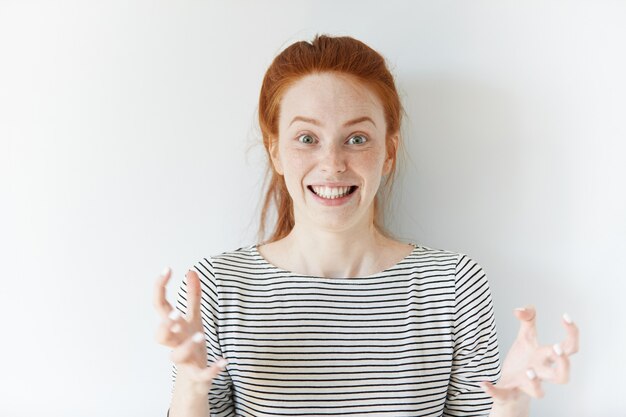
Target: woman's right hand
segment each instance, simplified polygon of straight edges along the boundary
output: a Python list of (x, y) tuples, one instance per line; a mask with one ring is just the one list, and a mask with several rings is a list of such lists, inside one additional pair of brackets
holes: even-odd
[(171, 276), (171, 268), (166, 268), (156, 282), (154, 292), (154, 306), (162, 320), (156, 332), (155, 337), (158, 343), (173, 349), (170, 358), (176, 364), (177, 374), (177, 381), (185, 380), (188, 388), (199, 394), (205, 395), (209, 392), (213, 379), (226, 367), (226, 361), (222, 358), (207, 367), (207, 351), (200, 310), (201, 298), (200, 279), (194, 271), (187, 272), (187, 310), (184, 317), (166, 300), (166, 286)]

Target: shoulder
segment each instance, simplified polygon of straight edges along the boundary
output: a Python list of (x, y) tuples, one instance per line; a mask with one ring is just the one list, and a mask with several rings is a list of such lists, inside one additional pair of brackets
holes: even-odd
[(461, 264), (466, 262), (476, 263), (473, 258), (469, 255), (465, 253), (452, 251), (443, 249), (434, 248), (422, 245), (413, 244), (416, 248), (415, 252), (419, 254), (420, 257), (424, 258), (428, 258), (446, 260), (454, 260)]
[(422, 245), (415, 245), (414, 243), (415, 249), (412, 254), (411, 259), (414, 261), (429, 264), (434, 264), (450, 266), (454, 265), (455, 269), (467, 263), (475, 263), (471, 257), (464, 253), (457, 252), (443, 249), (434, 248)]
[(240, 263), (253, 262), (258, 260), (257, 252), (253, 243), (249, 245), (243, 246), (236, 249), (229, 250), (213, 255), (208, 258), (210, 262), (220, 264), (225, 263), (236, 264)]
[(258, 272), (258, 270), (267, 268), (267, 264), (257, 251), (255, 243), (237, 248), (225, 251), (212, 255), (204, 257), (196, 263), (196, 268), (207, 271), (214, 279), (216, 275), (222, 276), (236, 273), (240, 275), (242, 274)]
[(430, 247), (429, 246), (413, 244), (415, 248), (414, 252), (416, 257), (420, 259), (430, 259), (434, 261), (440, 260), (441, 261), (446, 261), (453, 260), (457, 259), (460, 254), (452, 251)]
[(454, 280), (457, 286), (469, 282), (486, 281), (485, 274), (480, 264), (469, 255), (465, 253), (441, 249), (420, 245), (415, 245), (416, 247), (410, 259), (417, 265), (421, 265), (425, 268), (438, 269), (442, 271), (445, 269), (449, 274), (454, 276)]

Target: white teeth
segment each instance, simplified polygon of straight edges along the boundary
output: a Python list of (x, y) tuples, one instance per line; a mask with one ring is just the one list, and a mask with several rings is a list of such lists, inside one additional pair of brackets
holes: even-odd
[(324, 198), (331, 199), (339, 198), (345, 196), (349, 192), (350, 188), (349, 186), (345, 187), (334, 187), (316, 186), (312, 186), (313, 191), (318, 195)]

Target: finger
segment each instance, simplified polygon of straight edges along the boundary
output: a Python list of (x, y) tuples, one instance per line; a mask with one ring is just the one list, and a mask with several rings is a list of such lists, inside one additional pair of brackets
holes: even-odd
[(169, 329), (174, 333), (179, 333), (187, 337), (190, 335), (189, 331), (189, 326), (185, 319), (184, 320), (180, 312), (177, 308), (173, 308), (170, 312), (165, 320), (169, 320)]
[(209, 391), (213, 381), (219, 373), (226, 369), (227, 361), (219, 357), (219, 360), (206, 367), (200, 367), (193, 365), (180, 365), (178, 368), (180, 372), (184, 372), (187, 378), (194, 382), (194, 385), (198, 385), (193, 389), (203, 395), (204, 395)]
[(199, 321), (201, 316), (200, 310), (201, 298), (201, 294), (200, 279), (195, 271), (189, 270), (186, 275), (187, 279), (188, 307), (186, 314), (187, 321), (194, 322)]
[(518, 333), (518, 337), (521, 336), (528, 340), (532, 341), (536, 341), (536, 312), (534, 306), (528, 306), (521, 308), (516, 308), (514, 311), (515, 316), (520, 322), (520, 328)]
[(488, 381), (484, 381), (479, 384), (484, 391), (493, 399), (498, 402), (505, 402), (517, 396), (518, 390), (515, 388), (504, 388), (494, 385)]
[(525, 372), (525, 378), (521, 378), (523, 382), (520, 385), (520, 390), (521, 390), (530, 396), (534, 398), (542, 398), (544, 394), (541, 385), (541, 379), (537, 375), (534, 369), (528, 368)]
[(177, 347), (187, 339), (189, 332), (187, 323), (181, 318), (177, 320), (172, 320), (168, 318), (162, 321), (156, 330), (155, 337), (158, 343), (170, 347)]
[(543, 346), (537, 349), (533, 355), (532, 360), (532, 368), (536, 373), (539, 379), (561, 384), (566, 383), (569, 377), (569, 361), (559, 344), (556, 344), (551, 346)]
[(207, 365), (206, 344), (205, 335), (201, 332), (196, 332), (183, 343), (174, 349), (169, 357), (175, 364), (186, 364), (204, 367)]
[(552, 378), (547, 380), (557, 384), (563, 384), (567, 383), (569, 379), (570, 369), (570, 364), (568, 355), (566, 355), (560, 345), (557, 344), (553, 346), (554, 355), (553, 358), (554, 362), (554, 366), (553, 368), (554, 374)]
[(209, 366), (195, 374), (194, 377), (197, 382), (212, 382), (213, 380), (218, 374), (226, 369), (227, 362), (224, 358), (220, 358)]
[(153, 304), (158, 313), (164, 318), (168, 315), (173, 308), (167, 300), (166, 297), (166, 286), (170, 278), (171, 274), (171, 269), (167, 266), (156, 281), (153, 294)]
[(564, 353), (568, 356), (578, 352), (579, 346), (579, 330), (575, 323), (574, 323), (569, 315), (565, 313), (562, 318), (562, 323), (566, 329), (567, 335), (566, 339), (561, 345)]

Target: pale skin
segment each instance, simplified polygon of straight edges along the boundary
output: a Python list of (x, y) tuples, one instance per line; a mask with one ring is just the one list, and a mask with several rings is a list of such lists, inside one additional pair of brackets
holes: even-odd
[[(370, 275), (393, 266), (411, 252), (412, 246), (383, 236), (373, 227), (373, 201), (383, 176), (389, 173), (393, 155), (387, 154), (386, 137), (397, 147), (398, 132), (387, 132), (383, 108), (376, 95), (363, 85), (347, 77), (325, 73), (305, 76), (287, 90), (281, 101), (278, 137), (270, 148), (271, 161), (276, 172), (283, 176), (294, 205), (295, 227), (285, 238), (259, 247), (259, 252), (271, 263), (281, 268), (307, 275), (327, 277), (357, 277)], [(564, 384), (569, 378), (569, 356), (578, 351), (578, 329), (566, 315), (562, 321), (566, 334), (565, 340), (555, 345), (540, 345), (537, 340), (534, 308), (528, 307), (513, 311), (520, 323), (518, 335), (503, 363), (501, 379), (496, 387), (485, 381), (480, 387), (495, 400), (490, 416), (497, 417), (528, 416), (530, 397), (543, 397), (542, 382)], [(162, 319), (156, 334), (156, 341), (172, 349), (171, 359), (179, 369), (169, 416), (205, 417), (209, 415), (207, 395), (213, 380), (226, 366), (225, 361), (208, 364), (206, 346), (203, 337), (193, 340), (193, 334), (202, 331), (200, 312), (200, 280), (194, 271), (187, 272), (188, 310), (185, 317), (169, 316), (175, 310), (165, 297), (165, 288), (172, 274), (168, 268), (155, 285), (154, 304)], [(330, 205), (315, 194), (312, 187), (321, 185), (348, 185), (357, 187), (347, 200), (340, 205)]]
[[(287, 187), (294, 204), (295, 226), (288, 236), (281, 240), (259, 247), (260, 253), (283, 269), (326, 277), (354, 277), (370, 275), (393, 265), (410, 253), (410, 245), (383, 237), (373, 226), (373, 201), (383, 176), (389, 172), (392, 160), (386, 156), (386, 124), (382, 107), (376, 95), (348, 78), (335, 75), (323, 74), (305, 77), (289, 89), (283, 97), (279, 122), (279, 141), (274, 141), (270, 151), (274, 167), (279, 174), (284, 176)], [(336, 182), (358, 186), (348, 203), (338, 206), (326, 206), (316, 201), (313, 192), (308, 189), (309, 185), (322, 185)], [(344, 126), (347, 122), (366, 118), (371, 119)], [(392, 141), (397, 142), (397, 132), (390, 135)]]

